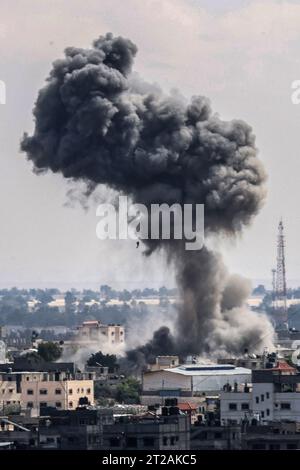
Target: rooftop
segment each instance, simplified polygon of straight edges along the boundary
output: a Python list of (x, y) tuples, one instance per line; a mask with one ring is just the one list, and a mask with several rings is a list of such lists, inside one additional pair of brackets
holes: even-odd
[(182, 365), (177, 367), (169, 368), (164, 369), (164, 371), (185, 375), (192, 376), (199, 375), (203, 376), (214, 375), (212, 376), (221, 375), (231, 375), (244, 374), (251, 375), (251, 369), (241, 367), (237, 367), (233, 365), (229, 364), (206, 364), (208, 365), (200, 364), (195, 364), (191, 365)]

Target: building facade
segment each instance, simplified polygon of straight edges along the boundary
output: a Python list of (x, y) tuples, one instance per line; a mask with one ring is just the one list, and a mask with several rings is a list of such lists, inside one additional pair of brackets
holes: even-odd
[(4, 409), (15, 405), (22, 409), (33, 409), (38, 415), (41, 408), (52, 407), (63, 410), (72, 410), (83, 404), (90, 405), (94, 405), (94, 381), (90, 378), (90, 374), (77, 374), (73, 375), (63, 372), (5, 372), (0, 373), (0, 406)]
[(160, 416), (149, 413), (142, 416), (128, 418), (128, 417), (119, 418), (113, 425), (108, 425), (103, 427), (103, 448), (113, 450), (189, 450), (190, 448), (190, 421), (189, 417), (182, 414)]
[(234, 390), (224, 389), (220, 395), (220, 404), (221, 420), (222, 424), (235, 423), (239, 423), (245, 420), (255, 420), (259, 422), (266, 423), (270, 421), (283, 421), (287, 420), (291, 421), (300, 422), (300, 376), (295, 369), (284, 362), (279, 362), (277, 366), (269, 369), (257, 370), (252, 370), (252, 386), (247, 385)]
[(233, 387), (237, 384), (244, 383), (251, 380), (251, 370), (231, 365), (221, 365), (217, 364), (211, 365), (193, 364), (191, 365), (183, 365), (156, 371), (152, 371), (144, 373), (143, 378), (143, 387), (141, 399), (142, 404), (150, 405), (162, 402), (165, 397), (173, 397), (178, 399), (178, 403), (186, 402), (195, 403), (200, 403), (204, 395), (218, 395), (225, 385), (229, 384)]
[(118, 324), (114, 324), (106, 325), (96, 320), (92, 320), (83, 322), (78, 328), (77, 340), (81, 342), (88, 342), (105, 343), (110, 346), (124, 345), (125, 340), (125, 332), (124, 327)]

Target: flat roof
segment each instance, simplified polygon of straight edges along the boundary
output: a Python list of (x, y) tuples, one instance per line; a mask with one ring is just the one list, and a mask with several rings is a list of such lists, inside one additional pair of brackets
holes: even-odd
[(191, 365), (182, 365), (178, 367), (162, 369), (165, 371), (179, 374), (189, 376), (193, 376), (197, 375), (201, 376), (212, 375), (235, 375), (242, 374), (251, 375), (252, 372), (251, 369), (240, 367), (235, 367), (234, 365), (228, 364), (218, 365), (220, 364), (211, 364), (207, 365), (199, 364), (195, 364)]

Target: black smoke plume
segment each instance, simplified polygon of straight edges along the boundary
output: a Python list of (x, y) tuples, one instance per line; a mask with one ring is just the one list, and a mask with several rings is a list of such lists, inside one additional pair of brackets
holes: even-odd
[[(251, 127), (241, 120), (223, 121), (211, 109), (208, 99), (201, 96), (194, 96), (189, 103), (174, 95), (169, 96), (132, 75), (132, 64), (138, 48), (129, 40), (108, 34), (96, 40), (90, 49), (70, 47), (65, 50), (65, 57), (55, 62), (45, 85), (40, 91), (34, 108), (35, 128), (32, 136), (24, 135), (21, 146), (37, 173), (49, 170), (60, 173), (66, 178), (83, 181), (92, 189), (99, 184), (104, 184), (131, 197), (133, 201), (149, 205), (153, 203), (205, 203), (205, 235), (216, 234), (235, 236), (259, 210), (264, 198), (265, 173), (259, 160)], [(138, 351), (142, 355), (149, 357), (167, 352), (200, 353), (224, 352), (239, 353), (245, 348), (255, 350), (270, 342), (272, 331), (268, 320), (245, 309), (245, 300), (248, 294), (248, 281), (229, 276), (219, 256), (207, 248), (197, 251), (187, 251), (182, 241), (160, 240), (147, 244), (148, 254), (161, 247), (174, 264), (181, 293), (175, 338), (165, 329), (155, 334), (153, 340)]]

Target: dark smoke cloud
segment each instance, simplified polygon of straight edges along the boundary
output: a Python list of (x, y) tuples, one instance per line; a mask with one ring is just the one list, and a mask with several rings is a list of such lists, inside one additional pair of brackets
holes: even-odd
[[(101, 183), (129, 195), (134, 201), (148, 205), (152, 203), (205, 203), (205, 225), (207, 233), (234, 235), (247, 225), (260, 208), (264, 198), (265, 173), (258, 158), (251, 127), (241, 120), (223, 121), (212, 112), (208, 98), (196, 96), (188, 103), (178, 96), (166, 96), (155, 86), (148, 85), (131, 72), (137, 48), (130, 40), (108, 34), (95, 41), (91, 49), (67, 48), (64, 59), (55, 61), (44, 88), (40, 91), (34, 108), (35, 128), (32, 136), (24, 135), (21, 146), (37, 173), (49, 170), (61, 173), (67, 178), (83, 181), (92, 188)], [(217, 255), (206, 248), (197, 252), (185, 251), (183, 242), (161, 240), (147, 245), (149, 253), (158, 247), (163, 248), (175, 266), (183, 300), (178, 313), (176, 344), (177, 350), (194, 353), (201, 353), (218, 349), (230, 352), (240, 351), (241, 347), (255, 345), (262, 347), (264, 331), (268, 326), (267, 321), (246, 311), (243, 281), (230, 278)], [(165, 331), (158, 333), (141, 353), (148, 355), (166, 352), (166, 344), (173, 344), (175, 339)]]

